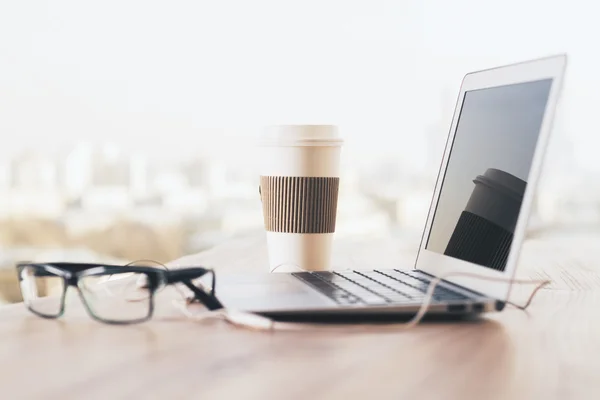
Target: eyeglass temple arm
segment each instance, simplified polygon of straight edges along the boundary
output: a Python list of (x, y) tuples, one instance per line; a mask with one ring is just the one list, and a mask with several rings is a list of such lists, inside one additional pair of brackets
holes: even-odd
[(185, 280), (181, 282), (189, 289), (194, 293), (194, 299), (191, 301), (198, 300), (203, 304), (210, 310), (215, 310), (223, 308), (223, 306), (214, 294), (209, 295), (204, 291), (195, 286), (190, 280)]
[[(167, 284), (180, 283), (184, 284), (186, 287), (194, 293), (194, 300), (197, 300), (204, 304), (209, 310), (214, 310), (223, 308), (223, 305), (218, 300), (215, 295), (215, 276), (212, 270), (200, 267), (191, 267), (193, 268), (188, 268), (173, 270), (169, 270), (167, 273)], [(199, 288), (192, 283), (192, 280), (201, 277), (210, 272), (212, 272), (212, 280), (211, 285), (212, 289), (210, 294)]]

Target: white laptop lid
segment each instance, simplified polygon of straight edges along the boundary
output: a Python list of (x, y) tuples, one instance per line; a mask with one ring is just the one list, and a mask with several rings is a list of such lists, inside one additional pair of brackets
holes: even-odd
[[(532, 205), (536, 185), (541, 168), (561, 87), (567, 59), (565, 54), (471, 73), (464, 76), (459, 95), (416, 262), (416, 268), (437, 276), (458, 272), (475, 273), (491, 277), (513, 277)], [(465, 277), (447, 277), (448, 280), (499, 300), (506, 300), (510, 289), (510, 284)]]

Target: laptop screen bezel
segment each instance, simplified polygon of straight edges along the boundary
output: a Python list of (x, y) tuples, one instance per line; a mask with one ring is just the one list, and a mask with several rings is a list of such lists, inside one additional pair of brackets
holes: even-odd
[[(537, 184), (554, 118), (556, 107), (560, 94), (567, 58), (565, 54), (469, 73), (464, 78), (462, 82), (436, 183), (435, 188), (415, 264), (415, 268), (473, 290), (495, 299), (505, 301), (509, 294), (511, 284), (461, 276), (444, 276), (450, 273), (470, 273), (492, 278), (513, 278), (524, 238)], [(470, 91), (540, 80), (551, 78), (552, 82), (527, 182), (527, 187), (523, 198), (522, 207), (516, 225), (510, 252), (504, 271), (499, 271), (438, 253), (426, 249), (434, 216), (455, 137), (457, 127), (462, 110), (465, 94)]]

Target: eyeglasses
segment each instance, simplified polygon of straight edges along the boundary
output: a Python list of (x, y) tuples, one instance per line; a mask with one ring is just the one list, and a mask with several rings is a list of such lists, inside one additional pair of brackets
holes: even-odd
[[(18, 263), (16, 267), (22, 296), (25, 304), (30, 311), (43, 318), (60, 318), (64, 313), (66, 296), (69, 286), (75, 286), (89, 316), (98, 321), (111, 324), (133, 324), (149, 320), (153, 315), (155, 294), (167, 285), (182, 283), (193, 293), (193, 301), (199, 301), (212, 311), (223, 307), (215, 295), (216, 278), (213, 270), (200, 267), (193, 267), (169, 270), (146, 266), (126, 266), (95, 264), (61, 263)], [(208, 274), (208, 283), (196, 284), (191, 282)]]

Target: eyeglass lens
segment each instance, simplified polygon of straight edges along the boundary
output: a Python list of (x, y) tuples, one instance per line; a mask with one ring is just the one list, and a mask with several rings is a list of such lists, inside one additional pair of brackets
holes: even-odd
[(39, 314), (49, 317), (56, 317), (60, 315), (62, 310), (63, 294), (65, 290), (65, 283), (63, 278), (43, 269), (32, 266), (26, 266), (21, 271), (20, 285), (24, 303), (33, 311)]
[(98, 319), (109, 322), (129, 322), (142, 321), (150, 317), (152, 310), (152, 301), (150, 289), (148, 283), (148, 275), (144, 273), (132, 272), (114, 272), (109, 275), (104, 274), (80, 276), (78, 284), (83, 299), (89, 311)]

